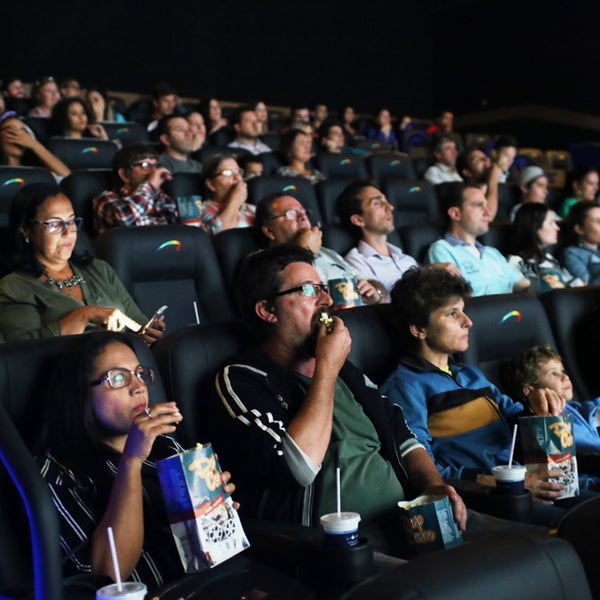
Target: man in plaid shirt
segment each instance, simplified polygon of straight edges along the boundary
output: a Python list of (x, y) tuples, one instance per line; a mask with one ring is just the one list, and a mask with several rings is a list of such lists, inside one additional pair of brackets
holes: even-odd
[(140, 226), (179, 223), (179, 217), (176, 204), (160, 187), (164, 181), (172, 179), (172, 175), (169, 170), (157, 164), (158, 155), (154, 147), (143, 144), (137, 144), (120, 149), (115, 155), (113, 161), (113, 172), (117, 184), (115, 188), (103, 191), (93, 199), (94, 219), (95, 230), (99, 234), (103, 233), (106, 229), (119, 226)]

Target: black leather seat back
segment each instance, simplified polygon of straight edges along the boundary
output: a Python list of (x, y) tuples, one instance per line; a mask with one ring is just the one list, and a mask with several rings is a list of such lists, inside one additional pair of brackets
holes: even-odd
[(548, 317), (560, 353), (566, 370), (572, 381), (577, 399), (582, 400), (589, 400), (600, 395), (600, 370), (598, 366), (597, 353), (589, 350), (595, 346), (594, 341), (600, 333), (600, 285), (550, 290), (539, 297)]
[(93, 168), (111, 168), (114, 154), (118, 151), (118, 146), (110, 140), (103, 140), (95, 138), (82, 138), (78, 139), (74, 138), (53, 137), (48, 140), (48, 149), (67, 165), (71, 170)]
[(196, 442), (205, 443), (211, 441), (211, 425), (208, 418), (207, 403), (213, 394), (215, 375), (228, 359), (242, 349), (247, 339), (244, 327), (241, 322), (233, 321), (206, 324), (182, 329), (164, 337), (153, 345), (152, 351), (163, 378), (167, 395), (170, 400), (176, 401), (184, 417), (179, 429), (180, 438), (185, 447), (192, 447)]
[(505, 370), (511, 359), (519, 352), (533, 346), (547, 343), (556, 349), (556, 344), (548, 319), (539, 298), (515, 294), (501, 294), (473, 297), (466, 302), (465, 311), (474, 323), (470, 331), (468, 349), (457, 357), (460, 361), (479, 366), (490, 381), (506, 392), (509, 388)]
[(97, 256), (110, 263), (125, 286), (144, 313), (150, 316), (160, 305), (167, 304), (169, 308), (165, 315), (167, 326), (170, 331), (188, 325), (196, 323), (195, 302), (200, 322), (224, 320), (233, 316), (233, 310), (221, 273), (213, 245), (208, 234), (199, 228), (183, 225), (154, 226), (110, 229), (97, 238), (95, 245)]

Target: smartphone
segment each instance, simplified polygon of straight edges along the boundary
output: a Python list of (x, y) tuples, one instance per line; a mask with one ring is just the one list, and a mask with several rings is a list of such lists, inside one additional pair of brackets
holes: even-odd
[(165, 312), (168, 307), (168, 305), (164, 305), (157, 309), (151, 318), (144, 326), (142, 329), (142, 332), (145, 332), (148, 327), (150, 327), (153, 322), (161, 315)]

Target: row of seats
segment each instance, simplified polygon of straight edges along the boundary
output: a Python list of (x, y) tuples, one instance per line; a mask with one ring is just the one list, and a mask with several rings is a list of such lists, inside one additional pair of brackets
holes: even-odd
[[(39, 404), (53, 358), (71, 340), (63, 337), (0, 345), (0, 459), (6, 470), (0, 472), (3, 492), (0, 496), (0, 595), (6, 586), (23, 590), (23, 583), (36, 578), (36, 598), (62, 600), (57, 517), (47, 487), (32, 463), (29, 452), (37, 424), (29, 416), (40, 412)], [(509, 582), (514, 581), (514, 569), (531, 569), (534, 563), (546, 598), (590, 598), (586, 577), (596, 597), (600, 589), (594, 551), (597, 544), (598, 511), (582, 505), (585, 521), (576, 513), (558, 527), (558, 537), (543, 541), (546, 547), (541, 551), (532, 539), (521, 538), (513, 543), (503, 539), (480, 543), (475, 542), (410, 562), (404, 571), (399, 570), (360, 584), (343, 598), (404, 598), (415, 597), (398, 590), (420, 591), (419, 597), (441, 599), (485, 594), (491, 598), (505, 598), (509, 584), (511, 598), (524, 598), (522, 580), (517, 587), (504, 581), (502, 574), (510, 568)], [(185, 418), (178, 432), (185, 447), (191, 447), (198, 441), (212, 441), (218, 449), (218, 440), (212, 439), (202, 402), (207, 401), (216, 371), (249, 341), (240, 321), (231, 320), (186, 328), (169, 334), (149, 349), (136, 336), (132, 336), (140, 361), (157, 368), (157, 382), (150, 390), (151, 404), (175, 398)], [(561, 348), (561, 337), (577, 329), (586, 318), (586, 312), (599, 303), (600, 287), (549, 292), (556, 298), (546, 306), (537, 298), (508, 295), (480, 297), (468, 300), (466, 311), (475, 320), (470, 349), (462, 358), (479, 364), (490, 377), (501, 372), (500, 365), (521, 348), (536, 343), (550, 342), (565, 356), (567, 369), (574, 375), (566, 348)], [(393, 369), (398, 341), (390, 325), (390, 307), (374, 305), (340, 312), (353, 339), (350, 359), (378, 383)], [(573, 546), (560, 542), (563, 536), (575, 545), (580, 560), (574, 559)], [(9, 480), (16, 482), (22, 497), (18, 498)], [(21, 502), (27, 507), (29, 522), (24, 518)], [(558, 313), (547, 312), (553, 304)], [(570, 309), (568, 316), (562, 313), (567, 305)]]
[[(306, 179), (299, 177), (287, 177), (270, 174), (248, 180), (248, 201), (253, 204), (274, 193), (289, 192), (296, 196), (312, 213), (312, 222), (324, 225), (339, 221), (335, 212), (336, 199), (344, 188), (359, 177), (337, 175), (320, 182), (313, 186)], [(382, 168), (378, 175), (381, 189), (394, 207), (396, 227), (419, 222), (438, 222), (442, 220), (438, 200), (437, 187), (426, 181), (403, 177)], [(108, 168), (99, 169), (87, 168), (74, 171), (60, 182), (60, 186), (72, 202), (78, 215), (84, 217), (84, 229), (89, 236), (94, 237), (92, 200), (98, 193), (113, 186), (112, 170)], [(0, 166), (0, 226), (7, 226), (10, 202), (20, 188), (29, 183), (54, 181), (48, 170), (40, 167), (16, 167)], [(173, 198), (189, 196), (207, 196), (201, 174), (175, 173), (172, 180), (164, 184), (165, 191)], [(507, 218), (510, 210), (519, 200), (519, 189), (513, 184), (500, 184), (498, 221)]]

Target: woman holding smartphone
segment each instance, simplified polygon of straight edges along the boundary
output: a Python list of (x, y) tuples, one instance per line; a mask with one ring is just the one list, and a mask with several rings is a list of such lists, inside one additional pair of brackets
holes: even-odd
[(40, 338), (83, 333), (95, 329), (138, 331), (149, 345), (161, 337), (165, 328), (164, 317), (160, 316), (147, 327), (142, 327), (149, 319), (139, 308), (109, 264), (90, 255), (75, 252), (78, 231), (82, 225), (82, 219), (76, 216), (69, 198), (55, 185), (38, 183), (27, 185), (19, 191), (12, 202), (9, 219), (13, 246), (12, 271), (0, 280), (0, 333), (7, 341)]

